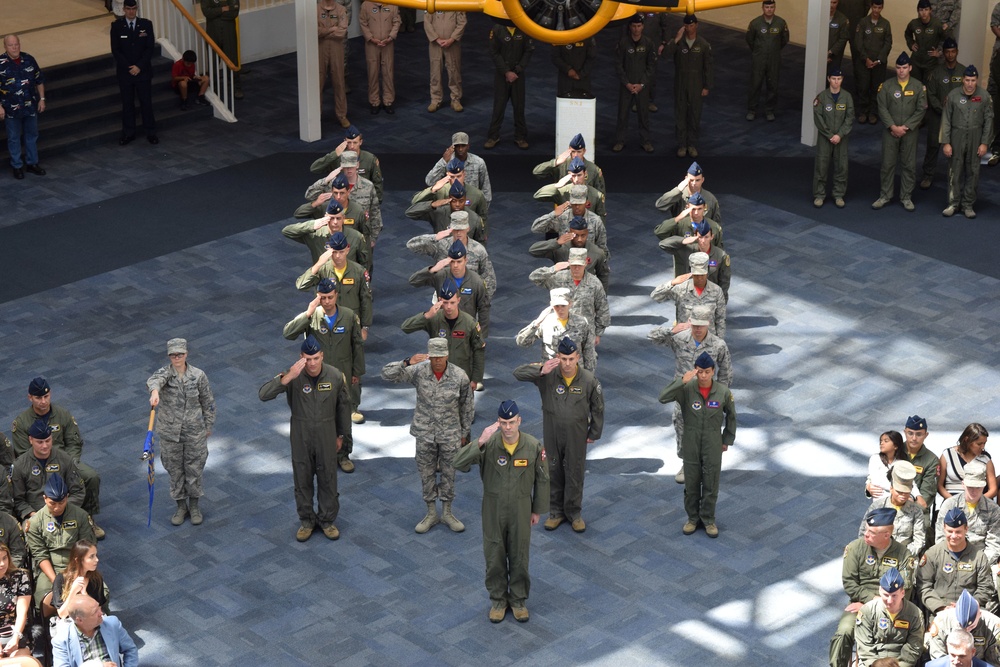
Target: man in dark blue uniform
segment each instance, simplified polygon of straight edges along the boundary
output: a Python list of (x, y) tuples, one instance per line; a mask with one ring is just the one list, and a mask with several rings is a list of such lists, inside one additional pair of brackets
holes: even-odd
[(144, 18), (138, 18), (137, 0), (124, 0), (124, 16), (112, 23), (110, 34), (111, 52), (116, 64), (116, 73), (122, 101), (122, 133), (119, 143), (124, 146), (135, 139), (135, 122), (134, 99), (138, 97), (147, 138), (152, 145), (160, 143), (155, 131), (155, 122), (152, 106), (152, 58), (155, 46), (155, 40), (152, 22)]

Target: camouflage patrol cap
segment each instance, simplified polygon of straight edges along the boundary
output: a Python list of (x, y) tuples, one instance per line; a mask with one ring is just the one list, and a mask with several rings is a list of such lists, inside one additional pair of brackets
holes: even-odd
[(955, 507), (947, 512), (943, 521), (946, 526), (956, 528), (963, 526), (968, 525), (968, 521), (967, 516), (962, 509)]
[(29, 437), (41, 440), (48, 438), (51, 434), (53, 429), (44, 419), (36, 419), (29, 428), (28, 433)]
[(457, 180), (451, 184), (449, 191), (449, 196), (453, 198), (464, 198), (466, 194), (466, 189), (464, 185), (461, 181)]
[(469, 214), (465, 211), (453, 211), (450, 216), (450, 229), (455, 230), (469, 230)]
[(865, 519), (866, 525), (874, 527), (885, 526), (890, 526), (894, 523), (897, 512), (897, 510), (891, 507), (885, 508), (877, 508), (870, 511), (866, 514)]
[(467, 145), (470, 143), (468, 134), (464, 132), (457, 132), (452, 135), (452, 145)]
[(334, 250), (343, 250), (349, 247), (349, 244), (345, 234), (341, 230), (330, 235), (328, 240), (326, 246)]
[(711, 322), (712, 309), (701, 306), (692, 309), (690, 319), (689, 321), (692, 326), (709, 326)]
[(578, 265), (587, 266), (587, 248), (570, 248), (569, 253), (568, 262), (570, 266)]
[(32, 396), (40, 397), (48, 395), (50, 391), (50, 387), (47, 381), (44, 377), (36, 377), (29, 382), (28, 394)]
[(446, 165), (447, 172), (451, 174), (456, 174), (461, 173), (465, 171), (465, 162), (457, 158), (452, 158)]
[(578, 350), (577, 344), (569, 337), (563, 337), (558, 344), (557, 351), (560, 354), (568, 355), (572, 354)]
[(578, 157), (574, 157), (570, 162), (567, 170), (571, 173), (580, 173), (586, 170), (585, 162)]
[(587, 193), (588, 195), (587, 185), (574, 185), (570, 188), (569, 199), (569, 204), (585, 204), (587, 201)]
[(340, 165), (343, 168), (359, 167), (359, 158), (358, 153), (351, 151), (345, 151), (341, 154)]
[(300, 351), (305, 354), (310, 356), (319, 353), (322, 349), (318, 341), (310, 334), (303, 341), (300, 347)]
[(43, 491), (43, 495), (50, 500), (55, 501), (60, 501), (66, 498), (68, 494), (68, 488), (61, 474), (57, 473), (53, 473), (46, 482)]
[(703, 252), (697, 252), (690, 255), (689, 260), (690, 272), (693, 276), (700, 275), (708, 275), (708, 269), (709, 255)]
[(569, 147), (574, 150), (582, 150), (586, 148), (585, 140), (581, 133), (577, 133), (569, 142)]
[(916, 469), (910, 461), (897, 460), (890, 468), (891, 472), (892, 486), (896, 491), (909, 494), (912, 490), (916, 474)]
[(318, 294), (328, 294), (336, 292), (339, 290), (339, 284), (334, 278), (326, 277), (321, 280), (318, 285), (317, 290)]
[(973, 625), (980, 611), (980, 606), (978, 602), (967, 589), (963, 589), (955, 605), (955, 614), (956, 620), (961, 628), (968, 629)]
[(447, 339), (435, 337), (429, 339), (427, 348), (429, 357), (449, 357), (449, 348)]
[(966, 487), (981, 488), (987, 486), (987, 467), (981, 461), (973, 460), (965, 465), (963, 473), (963, 482)]
[(714, 359), (706, 352), (702, 352), (698, 357), (695, 362), (695, 368), (705, 369), (710, 368), (715, 368), (716, 365)]
[(511, 400), (506, 400), (501, 403), (498, 409), (498, 417), (501, 419), (512, 419), (519, 414), (519, 409), (515, 401)]
[(326, 213), (329, 215), (338, 215), (343, 213), (344, 209), (342, 205), (335, 199), (331, 198), (326, 208)]
[(187, 353), (188, 349), (186, 340), (182, 338), (173, 338), (167, 341), (167, 354), (182, 354)]
[(881, 589), (888, 593), (892, 593), (904, 587), (904, 579), (896, 567), (891, 567), (881, 576), (879, 584)]

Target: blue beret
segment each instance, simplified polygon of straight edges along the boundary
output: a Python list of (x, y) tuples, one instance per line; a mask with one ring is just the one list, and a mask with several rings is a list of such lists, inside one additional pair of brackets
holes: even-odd
[(830, 70), (828, 74), (829, 77), (844, 77), (842, 69), (834, 67)]
[(958, 47), (957, 41), (952, 37), (948, 37), (943, 41), (942, 48), (945, 49), (957, 49)]
[(361, 132), (357, 127), (352, 124), (345, 131), (345, 138), (349, 139), (353, 139), (361, 136)]
[(560, 354), (568, 355), (576, 352), (578, 348), (576, 343), (570, 337), (563, 337), (561, 341), (559, 342), (557, 350)]
[(882, 576), (879, 583), (881, 589), (888, 593), (892, 593), (904, 587), (904, 580), (900, 573), (896, 567), (890, 567)]
[(927, 424), (925, 419), (917, 415), (914, 415), (907, 418), (905, 426), (906, 429), (917, 430), (927, 430)]
[(46, 439), (51, 435), (52, 429), (48, 424), (46, 420), (40, 419), (36, 419), (29, 428), (28, 435), (33, 438), (38, 439)]
[(349, 189), (349, 182), (343, 173), (339, 173), (333, 180), (331, 183), (331, 187), (338, 190), (345, 189)]
[(694, 176), (698, 176), (703, 174), (703, 171), (700, 165), (695, 161), (688, 167), (687, 173)]
[(574, 157), (570, 162), (567, 170), (571, 173), (579, 173), (585, 170), (586, 168), (585, 162), (578, 157)]
[(865, 517), (865, 523), (869, 526), (877, 527), (880, 526), (890, 526), (894, 523), (897, 512), (898, 511), (891, 507), (885, 508), (878, 508), (870, 511)]
[(569, 147), (574, 150), (582, 150), (586, 148), (585, 141), (582, 134), (578, 133), (571, 139), (569, 143)]
[(459, 259), (467, 256), (467, 249), (460, 239), (455, 239), (448, 251), (448, 257), (452, 259)]
[(629, 23), (634, 23), (642, 24), (644, 21), (644, 17), (642, 13), (635, 13), (630, 19)]
[(706, 352), (702, 352), (696, 360), (695, 363), (695, 368), (707, 369), (708, 368), (715, 368), (715, 363), (712, 357)]
[(48, 395), (50, 388), (47, 380), (43, 377), (35, 377), (29, 384), (28, 391), (29, 395), (40, 397)]
[(931, 8), (931, 5), (930, 0), (918, 0), (917, 7), (917, 9)]
[(453, 158), (447, 163), (446, 167), (448, 172), (453, 174), (463, 172), (465, 169), (465, 163), (457, 158)]
[(466, 194), (466, 190), (464, 184), (457, 180), (451, 184), (449, 191), (449, 197), (460, 198), (464, 198)]
[(308, 335), (301, 344), (300, 348), (301, 352), (307, 355), (314, 355), (322, 351), (322, 349), (319, 343), (312, 335)]
[(587, 225), (585, 217), (580, 216), (574, 216), (570, 222), (569, 228), (577, 230), (587, 229)]
[(979, 75), (977, 68), (975, 66), (970, 64), (966, 68), (964, 72), (964, 77), (978, 77)]
[(339, 231), (332, 234), (327, 241), (326, 246), (334, 250), (343, 250), (348, 248), (348, 242), (346, 236), (341, 232)]
[(968, 521), (967, 517), (963, 510), (957, 507), (955, 507), (947, 512), (944, 518), (944, 525), (955, 528), (967, 525)]
[(910, 58), (908, 54), (904, 51), (898, 55), (895, 65), (898, 66), (906, 65), (910, 64)]
[(458, 292), (458, 286), (452, 277), (447, 277), (438, 290), (438, 294), (439, 298), (447, 300), (453, 298)]
[(701, 206), (705, 205), (705, 200), (700, 192), (696, 192), (689, 197), (688, 203), (697, 206)]
[(683, 20), (683, 24), (695, 24), (699, 22), (695, 14), (686, 14)]
[(43, 491), (43, 495), (49, 499), (55, 501), (62, 501), (68, 494), (68, 488), (62, 476), (58, 473), (53, 473), (46, 482)]
[(956, 620), (961, 628), (966, 629), (975, 620), (980, 608), (978, 601), (971, 595), (967, 589), (963, 589), (955, 605), (955, 614)]
[(502, 419), (511, 419), (515, 417), (519, 414), (519, 409), (515, 401), (511, 400), (506, 400), (501, 403), (498, 410), (498, 417)]
[(336, 280), (332, 278), (326, 277), (321, 280), (318, 285), (317, 290), (320, 294), (327, 294), (338, 291), (338, 284)]
[(331, 198), (326, 208), (326, 213), (330, 215), (336, 215), (344, 212), (344, 210), (341, 204), (335, 199)]
[(711, 231), (711, 227), (707, 221), (708, 220), (702, 220), (701, 222), (693, 225), (694, 232), (700, 236), (704, 236), (708, 235)]

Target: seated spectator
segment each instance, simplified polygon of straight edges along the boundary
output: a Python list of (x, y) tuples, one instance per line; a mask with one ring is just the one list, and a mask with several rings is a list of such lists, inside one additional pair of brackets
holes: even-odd
[[(889, 491), (874, 499), (865, 514), (865, 518), (874, 510), (882, 508), (891, 508), (896, 510), (892, 538), (903, 545), (914, 557), (919, 556), (923, 549), (926, 539), (926, 531), (923, 520), (923, 512), (919, 505), (912, 499), (912, 492), (916, 471), (912, 464), (904, 460), (898, 460), (893, 465), (891, 471), (892, 483)], [(858, 536), (863, 538), (867, 525), (864, 518), (860, 525)]]
[(61, 619), (67, 617), (73, 600), (80, 595), (89, 596), (98, 602), (105, 613), (109, 613), (109, 592), (106, 584), (97, 568), (98, 563), (97, 546), (88, 540), (80, 540), (70, 549), (69, 561), (64, 571), (57, 574), (53, 582), (50, 604)]
[(958, 441), (957, 445), (946, 449), (940, 456), (938, 491), (941, 496), (946, 499), (962, 491), (962, 482), (966, 464), (975, 461), (981, 462), (986, 468), (987, 473), (986, 478), (987, 483), (984, 495), (993, 500), (997, 499), (998, 486), (994, 466), (989, 453), (985, 451), (986, 444), (989, 433), (980, 423), (971, 423), (965, 428)]
[(967, 590), (963, 590), (954, 607), (947, 607), (935, 616), (928, 630), (927, 647), (931, 660), (948, 656), (946, 640), (952, 630), (964, 629), (974, 636), (975, 657), (993, 665), (1000, 665), (1000, 646), (997, 639), (1000, 635), (1000, 618), (990, 612), (980, 609), (979, 604)]
[(968, 521), (968, 541), (984, 545), (985, 556), (991, 565), (1000, 559), (1000, 507), (994, 502), (984, 497), (983, 490), (986, 485), (986, 469), (980, 461), (972, 461), (966, 465), (962, 491), (945, 500), (939, 508), (936, 530), (936, 542), (940, 543), (945, 539), (943, 519), (952, 508), (963, 511)]
[(70, 503), (79, 508), (85, 503), (85, 488), (74, 463), (69, 454), (53, 447), (52, 427), (40, 418), (33, 423), (28, 432), (30, 448), (15, 460), (11, 473), (12, 500), (15, 513), (24, 524), (24, 531), (28, 531), (28, 519), (44, 506), (43, 490), (49, 479), (58, 475), (68, 490)]
[(188, 50), (183, 53), (182, 58), (174, 62), (171, 73), (171, 86), (181, 97), (180, 108), (185, 111), (188, 107), (189, 94), (197, 87), (197, 104), (206, 106), (210, 103), (204, 98), (211, 81), (207, 75), (197, 75), (195, 65), (197, 61), (197, 55), (193, 50)]
[(967, 539), (968, 521), (964, 512), (958, 508), (953, 508), (946, 513), (944, 520), (944, 540), (930, 547), (921, 558), (917, 574), (917, 588), (922, 603), (928, 614), (936, 614), (947, 607), (956, 603), (964, 588), (969, 591), (981, 606), (991, 612), (996, 611), (997, 599), (990, 566), (983, 552), (983, 543), (973, 543)]
[(12, 555), (6, 544), (0, 543), (0, 626), (10, 627), (14, 634), (0, 646), (0, 657), (30, 656), (31, 652), (28, 646), (28, 641), (24, 634), (27, 622), (31, 596), (31, 586), (28, 572), (15, 566)]
[(906, 599), (909, 592), (905, 587), (904, 577), (894, 566), (886, 571), (880, 579), (878, 596), (861, 607), (857, 615), (855, 639), (859, 664), (868, 665), (883, 657), (897, 658), (900, 664), (910, 667), (916, 664), (923, 650), (924, 624), (922, 614), (916, 605)]
[(902, 436), (899, 432), (892, 430), (881, 434), (879, 441), (879, 452), (870, 456), (868, 468), (869, 472), (866, 482), (866, 495), (872, 498), (879, 498), (891, 489), (888, 473), (890, 466), (897, 460), (907, 460), (905, 444)]
[(94, 664), (106, 665), (111, 664), (123, 667), (138, 667), (138, 650), (134, 642), (117, 617), (104, 615), (97, 601), (85, 596), (79, 596), (70, 604), (69, 613), (70, 621), (63, 621), (57, 624), (52, 637), (53, 667), (81, 667)]
[(991, 667), (989, 664), (975, 657), (975, 639), (967, 630), (957, 629), (950, 632), (947, 638), (947, 655), (927, 662), (925, 667)]
[[(3, 510), (0, 514), (0, 543), (6, 546), (11, 555), (11, 561), (14, 567), (28, 567), (27, 551), (22, 530), (20, 524), (15, 517)], [(9, 494), (9, 483), (6, 487)]]

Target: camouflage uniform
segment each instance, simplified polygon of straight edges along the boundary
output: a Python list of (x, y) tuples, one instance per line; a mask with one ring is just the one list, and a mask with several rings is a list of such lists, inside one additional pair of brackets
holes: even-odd
[(961, 0), (935, 0), (932, 4), (932, 16), (943, 24), (947, 26), (947, 35), (957, 38), (959, 27), (961, 12)]
[(584, 272), (584, 278), (577, 285), (568, 269), (556, 272), (552, 267), (541, 267), (529, 273), (529, 279), (536, 285), (546, 289), (569, 288), (569, 299), (572, 303), (571, 311), (580, 315), (588, 321), (595, 336), (601, 336), (610, 324), (610, 314), (607, 297), (604, 288), (594, 275)]
[[(311, 260), (314, 264), (327, 249), (326, 245), (331, 234), (328, 224), (316, 229), (314, 220), (303, 222), (289, 224), (282, 229), (283, 236), (292, 240), (306, 245), (311, 255)], [(364, 266), (368, 266), (369, 262), (370, 247), (361, 233), (351, 227), (345, 226), (341, 230), (347, 239), (349, 246), (348, 259)]]
[[(492, 190), (486, 163), (481, 157), (470, 152), (464, 162), (465, 182), (466, 187), (471, 185), (480, 191), (488, 204), (492, 201)], [(430, 188), (447, 174), (447, 162), (441, 157), (425, 177), (425, 184)]]
[(982, 544), (968, 541), (967, 546), (958, 558), (949, 550), (946, 542), (937, 543), (928, 549), (920, 559), (916, 585), (924, 608), (930, 613), (936, 613), (946, 606), (956, 602), (963, 588), (968, 590), (979, 603), (982, 608), (995, 613), (997, 608), (996, 590), (993, 581), (990, 564), (987, 560)]
[(50, 476), (57, 473), (62, 476), (69, 491), (68, 501), (77, 507), (82, 507), (85, 496), (85, 488), (70, 455), (64, 451), (53, 448), (44, 465), (37, 459), (31, 450), (17, 457), (11, 471), (11, 486), (14, 514), (22, 521), (28, 518), (31, 514), (44, 508), (43, 490)]
[[(378, 158), (370, 152), (362, 149), (357, 151), (359, 162), (358, 172), (359, 178), (364, 178), (372, 183), (378, 203), (383, 200), (383, 177)], [(315, 174), (327, 175), (335, 169), (340, 166), (340, 155), (334, 151), (314, 161), (309, 170)]]
[(914, 667), (923, 651), (923, 639), (924, 629), (923, 616), (917, 606), (904, 598), (902, 610), (897, 615), (891, 616), (882, 599), (875, 599), (866, 603), (857, 614), (855, 634), (860, 665), (870, 665), (880, 657), (896, 657), (901, 667)]
[[(368, 228), (372, 231), (369, 240), (371, 245), (374, 246), (383, 228), (379, 198), (371, 181), (359, 175), (355, 184), (350, 190), (350, 200), (358, 204), (365, 215)], [(331, 183), (324, 177), (312, 184), (306, 191), (305, 198), (310, 201), (314, 201), (320, 194), (332, 192)]]
[[(465, 243), (467, 250), (467, 269), (479, 274), (483, 281), (491, 298), (495, 293), (497, 284), (495, 271), (485, 247), (470, 237)], [(448, 252), (454, 240), (451, 236), (439, 240), (432, 234), (415, 237), (406, 242), (406, 247), (412, 252), (429, 256), (436, 262), (448, 257)]]
[(653, 290), (649, 297), (658, 302), (663, 302), (669, 299), (676, 303), (676, 322), (689, 322), (694, 307), (705, 306), (713, 308), (713, 316), (710, 321), (709, 332), (721, 338), (725, 338), (726, 328), (726, 305), (724, 296), (721, 288), (709, 281), (699, 296), (695, 289), (693, 279), (689, 279), (677, 285), (671, 286), (669, 280)]
[(202, 370), (188, 364), (184, 376), (179, 376), (172, 365), (160, 368), (146, 382), (148, 391), (159, 390), (160, 400), (157, 410), (156, 431), (160, 441), (160, 459), (170, 478), (170, 494), (172, 499), (200, 498), (203, 494), (202, 485), (202, 475), (208, 455), (207, 442), (208, 433), (213, 429), (216, 416), (216, 406), (207, 376)]
[(936, 525), (936, 543), (944, 542), (944, 518), (949, 510), (956, 508), (960, 509), (965, 513), (968, 523), (967, 540), (971, 543), (977, 543), (982, 545), (987, 560), (991, 565), (1000, 559), (1000, 508), (995, 501), (982, 496), (974, 509), (970, 511), (966, 503), (966, 497), (964, 491), (944, 500), (938, 510)]
[[(880, 199), (892, 200), (897, 160), (900, 167), (900, 200), (905, 201), (911, 199), (915, 183), (916, 153), (919, 126), (925, 115), (927, 107), (926, 90), (922, 82), (910, 77), (904, 91), (897, 78), (893, 77), (880, 85), (877, 96), (878, 114), (883, 125), (882, 140), (882, 161), (880, 177), (881, 184)], [(900, 138), (893, 137), (888, 128), (892, 125), (906, 126), (909, 130)]]
[[(700, 343), (696, 343), (689, 329), (671, 334), (671, 327), (656, 327), (648, 333), (648, 339), (656, 344), (669, 345), (673, 351), (675, 358), (675, 372), (674, 379), (682, 378), (684, 374), (695, 368), (695, 361), (701, 353), (707, 352), (717, 364), (714, 380), (730, 387), (733, 374), (729, 349), (725, 341), (711, 333), (707, 333), (705, 339)], [(679, 403), (675, 403), (672, 420), (676, 436), (676, 450), (678, 457), (682, 456), (681, 448), (684, 429), (683, 412)]]
[(942, 118), (941, 143), (951, 145), (953, 154), (949, 164), (949, 205), (970, 210), (976, 201), (980, 167), (980, 159), (977, 152), (979, 145), (991, 146), (993, 130), (993, 103), (991, 95), (978, 85), (971, 96), (965, 95), (961, 88), (951, 91), (947, 97)]
[(472, 382), (478, 383), (482, 381), (484, 373), (484, 353), (485, 345), (480, 334), (478, 325), (473, 317), (461, 310), (454, 325), (449, 325), (443, 310), (440, 310), (428, 319), (421, 312), (407, 319), (401, 326), (402, 331), (407, 334), (419, 331), (425, 331), (429, 337), (447, 338), (449, 348), (449, 364), (462, 369)]
[[(658, 210), (669, 213), (673, 219), (687, 207), (689, 199), (693, 194), (687, 184), (682, 189), (674, 188), (666, 192), (657, 199), (655, 205)], [(722, 220), (720, 207), (717, 197), (709, 191), (703, 188), (699, 191), (705, 201), (706, 210), (705, 217), (721, 225)]]
[[(431, 224), (433, 234), (450, 228), (452, 210), (449, 205), (433, 206), (434, 201), (428, 200), (422, 200), (410, 205), (405, 212), (406, 217), (415, 220), (425, 220)], [(468, 214), (469, 230), (469, 237), (483, 244), (486, 240), (486, 227), (484, 221), (476, 211), (470, 208), (471, 200), (466, 199), (466, 206), (463, 210)]]
[(338, 304), (346, 307), (355, 312), (360, 319), (362, 326), (367, 327), (371, 325), (372, 319), (372, 298), (368, 272), (360, 265), (348, 259), (343, 277), (338, 277), (332, 261), (325, 262), (314, 276), (309, 268), (296, 280), (295, 287), (301, 291), (309, 290), (318, 284), (324, 278), (330, 278), (336, 280), (338, 284)]
[(956, 61), (954, 68), (949, 68), (943, 63), (934, 69), (925, 82), (927, 93), (928, 110), (924, 118), (924, 124), (927, 129), (927, 141), (922, 173), (924, 179), (932, 179), (934, 175), (940, 150), (940, 134), (942, 117), (945, 101), (949, 93), (956, 88), (961, 88), (965, 65)]
[(596, 369), (596, 362), (597, 358), (592, 333), (592, 328), (586, 319), (570, 312), (565, 328), (560, 322), (556, 314), (552, 311), (538, 324), (530, 323), (517, 334), (515, 340), (517, 345), (521, 347), (530, 347), (536, 339), (541, 339), (543, 344), (543, 360), (554, 358), (559, 343), (563, 337), (569, 337), (577, 344), (582, 356), (582, 364), (584, 368), (592, 372)]
[[(570, 158), (557, 165), (557, 158), (553, 159), (536, 165), (533, 169), (532, 174), (540, 179), (556, 182), (567, 175)], [(606, 194), (607, 190), (603, 172), (597, 165), (584, 157), (583, 160), (587, 174), (587, 185), (593, 187), (602, 193)]]
[(41, 601), (52, 588), (52, 582), (43, 572), (39, 564), (48, 560), (57, 574), (67, 568), (71, 549), (79, 540), (86, 540), (96, 544), (96, 537), (87, 513), (68, 502), (63, 513), (57, 520), (44, 505), (32, 518), (24, 539), (32, 557), (35, 584), (34, 601), (36, 608), (40, 608)]
[[(731, 264), (729, 255), (721, 248), (713, 244), (709, 247), (708, 280), (717, 285), (722, 289), (725, 300), (728, 304), (728, 292), (731, 282)], [(689, 259), (691, 254), (701, 252), (698, 243), (683, 244), (683, 240), (687, 237), (677, 236), (671, 236), (660, 241), (659, 248), (673, 256), (675, 277), (686, 274), (690, 271)]]
[[(485, 240), (488, 236), (488, 226), (489, 202), (482, 191), (475, 186), (466, 184), (466, 205), (464, 210), (479, 217), (482, 228), (481, 236)], [(411, 199), (411, 205), (426, 201), (433, 201), (450, 199), (450, 187), (444, 186), (435, 192), (429, 187), (417, 192)], [(470, 219), (470, 235), (476, 238), (476, 234), (472, 234), (474, 229), (473, 220)], [(449, 224), (450, 222), (450, 208), (444, 207), (449, 213)]]
[[(605, 252), (595, 244), (588, 239), (586, 246), (587, 254), (587, 263), (586, 268), (588, 272), (594, 274), (600, 281), (607, 293), (609, 287), (610, 271)], [(560, 245), (558, 239), (554, 238), (532, 244), (528, 251), (533, 257), (546, 258), (555, 263), (568, 261), (570, 248), (573, 246), (569, 243)]]
[[(53, 448), (66, 452), (73, 461), (86, 489), (86, 498), (79, 506), (92, 516), (100, 512), (100, 490), (101, 480), (99, 474), (95, 469), (81, 461), (83, 441), (74, 417), (64, 408), (50, 403), (49, 413), (44, 416), (37, 415), (31, 407), (19, 414), (12, 424), (12, 456), (16, 458), (31, 449), (27, 433), (35, 419), (44, 419), (52, 429)], [(13, 457), (6, 465), (13, 465)], [(4, 451), (0, 447), (0, 455)]]
[(459, 285), (458, 293), (460, 297), (459, 309), (468, 314), (478, 322), (481, 336), (484, 340), (488, 337), (490, 317), (491, 301), (482, 278), (477, 273), (467, 270), (464, 278), (460, 281), (454, 277), (449, 267), (432, 274), (429, 266), (410, 275), (409, 282), (414, 287), (428, 286), (433, 287), (435, 294), (449, 277)]
[[(409, 432), (416, 438), (416, 465), (421, 476), (423, 500), (428, 503), (441, 499), (446, 502), (453, 501), (455, 475), (454, 458), (471, 426), (474, 416), (474, 400), (469, 377), (457, 364), (449, 363), (440, 380), (436, 379), (429, 362), (408, 367), (406, 360), (388, 363), (382, 370), (382, 378), (393, 383), (410, 383), (416, 387), (416, 403)], [(440, 480), (436, 477), (440, 468)]]
[[(990, 612), (980, 609), (981, 617), (978, 623), (972, 628), (966, 628), (974, 637), (975, 657), (992, 665), (1000, 664), (1000, 645), (997, 640), (1000, 636), (1000, 618)], [(946, 640), (951, 631), (959, 628), (955, 613), (954, 607), (949, 607), (944, 609), (935, 616), (928, 632), (927, 647), (931, 660), (947, 656)]]
[[(531, 231), (535, 233), (553, 232), (557, 235), (562, 235), (570, 230), (570, 223), (574, 216), (569, 206), (563, 213), (558, 215), (553, 212), (543, 215), (535, 219), (531, 226)], [(587, 210), (584, 215), (589, 233), (589, 240), (602, 249), (610, 258), (610, 253), (607, 246), (607, 235), (604, 223), (598, 215)]]
[(547, 374), (541, 374), (541, 362), (518, 366), (513, 372), (515, 379), (535, 383), (541, 395), (545, 450), (549, 463), (549, 472), (551, 477), (549, 511), (552, 518), (563, 517), (571, 521), (581, 518), (581, 513), (588, 442), (597, 440), (602, 436), (604, 420), (604, 398), (600, 381), (589, 371), (579, 367), (571, 383), (567, 383), (558, 367)]
[[(570, 190), (574, 184), (568, 183), (560, 187), (555, 184), (544, 185), (533, 194), (533, 199), (539, 201), (552, 202), (555, 206), (570, 201)], [(602, 222), (606, 223), (605, 194), (588, 184), (587, 189), (587, 209), (601, 218)]]
[[(897, 510), (892, 535), (893, 539), (906, 547), (913, 557), (917, 557), (924, 548), (926, 541), (926, 532), (924, 523), (923, 510), (914, 500), (908, 500), (901, 509), (892, 504), (890, 493), (886, 492), (880, 497), (874, 499), (863, 516), (878, 508), (886, 508), (891, 507)], [(863, 517), (859, 527), (858, 537), (863, 537), (867, 526)]]

